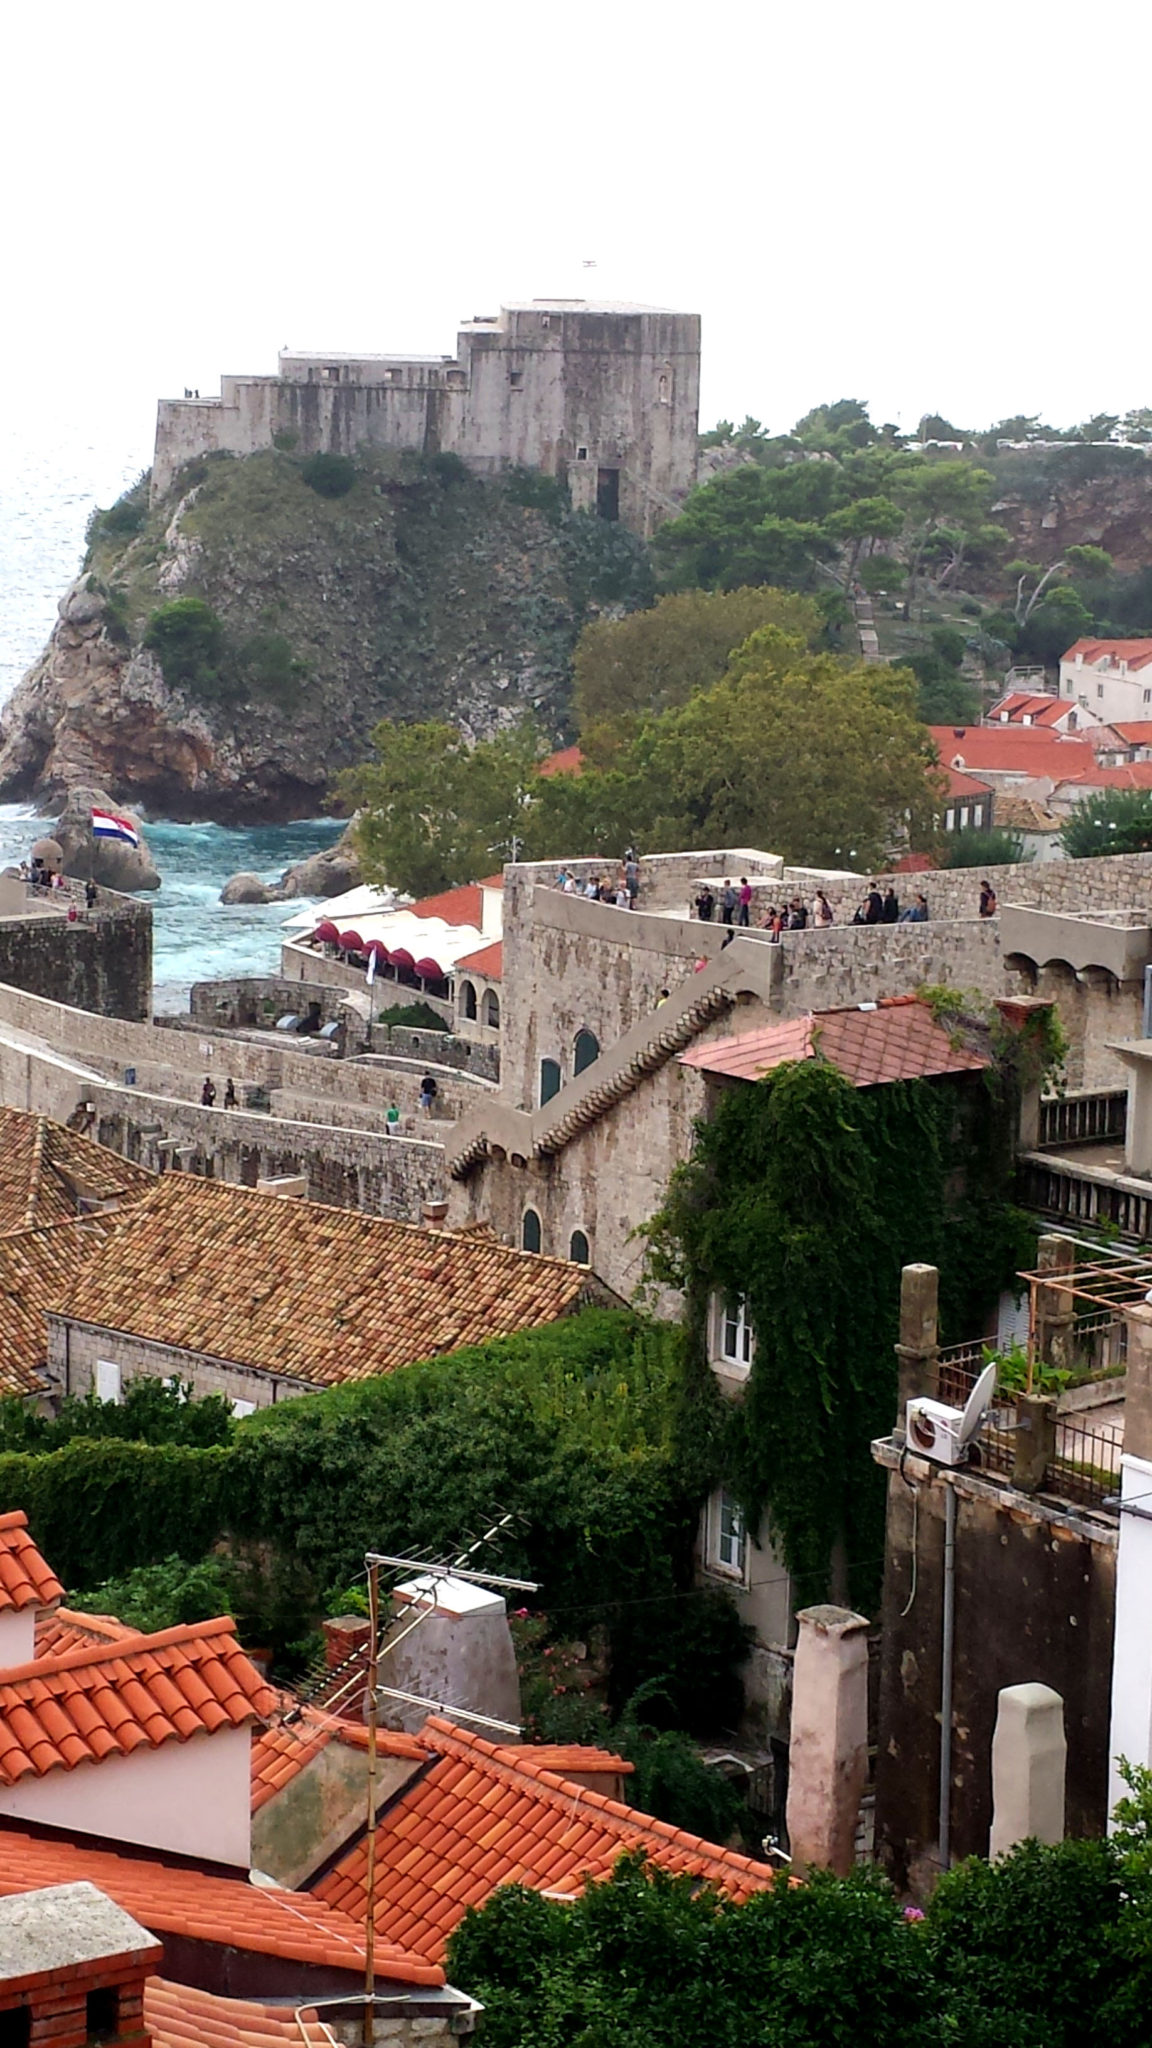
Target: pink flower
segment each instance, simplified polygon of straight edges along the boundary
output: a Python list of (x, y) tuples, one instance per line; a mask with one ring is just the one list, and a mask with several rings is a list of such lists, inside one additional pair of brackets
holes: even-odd
[(905, 1920), (911, 1922), (922, 1921), (925, 1917), (923, 1910), (917, 1906), (913, 1905), (908, 1905), (903, 1909), (903, 1913)]

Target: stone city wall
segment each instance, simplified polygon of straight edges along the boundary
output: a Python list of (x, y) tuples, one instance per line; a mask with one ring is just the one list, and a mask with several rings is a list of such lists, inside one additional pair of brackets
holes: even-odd
[(85, 1396), (96, 1386), (96, 1366), (100, 1362), (120, 1365), (122, 1388), (135, 1378), (153, 1377), (168, 1379), (174, 1376), (191, 1384), (197, 1397), (215, 1394), (259, 1409), (315, 1389), (310, 1384), (276, 1374), (210, 1359), (179, 1347), (143, 1340), (118, 1332), (106, 1332), (51, 1316), (48, 1320), (48, 1373), (59, 1395)]
[(0, 981), (52, 1001), (111, 1017), (145, 1021), (152, 1013), (152, 913), (150, 905), (103, 890), (92, 913), (80, 910), (74, 922), (53, 909), (0, 918)]

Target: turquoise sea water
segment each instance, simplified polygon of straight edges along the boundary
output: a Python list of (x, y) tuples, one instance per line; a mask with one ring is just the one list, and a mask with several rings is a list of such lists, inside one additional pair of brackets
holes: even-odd
[[(12, 416), (0, 429), (0, 706), (44, 645), (55, 621), (57, 602), (82, 563), (86, 522), (94, 504), (109, 505), (150, 459), (151, 404), (119, 408), (93, 404), (74, 424), (59, 421), (45, 433), (42, 410), (35, 408), (27, 420)], [(154, 908), (156, 1008), (167, 1012), (184, 1007), (191, 982), (205, 978), (274, 971), (279, 962), (279, 926), (301, 904), (222, 907), (217, 899), (228, 876), (243, 869), (275, 881), (286, 866), (332, 842), (342, 828), (334, 821), (324, 820), (246, 830), (148, 821), (145, 834), (164, 885), (151, 899)], [(0, 867), (22, 857), (47, 825), (19, 807), (0, 805)]]

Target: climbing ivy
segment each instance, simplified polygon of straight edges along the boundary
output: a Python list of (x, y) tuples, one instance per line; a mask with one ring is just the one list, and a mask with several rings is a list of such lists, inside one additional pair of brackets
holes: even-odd
[[(883, 1482), (869, 1455), (872, 1438), (889, 1432), (895, 1419), (900, 1268), (912, 1260), (939, 1265), (945, 1333), (967, 1335), (1034, 1245), (1009, 1200), (1017, 1081), (1006, 1062), (956, 1085), (911, 1081), (860, 1091), (821, 1057), (779, 1068), (763, 1081), (725, 1090), (709, 1119), (698, 1124), (693, 1155), (673, 1176), (665, 1206), (648, 1228), (653, 1277), (684, 1288), (690, 1333), (688, 1427), (721, 1432), (725, 1468), (754, 1528), (766, 1512), (804, 1605), (825, 1597), (830, 1588), (867, 1609), (874, 1604), (883, 1552)], [(755, 1356), (742, 1402), (730, 1404), (719, 1393), (707, 1363), (706, 1314), (712, 1292), (744, 1297), (756, 1336)]]

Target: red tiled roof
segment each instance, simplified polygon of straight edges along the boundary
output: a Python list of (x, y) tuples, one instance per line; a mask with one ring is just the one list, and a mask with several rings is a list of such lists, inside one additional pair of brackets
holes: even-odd
[(558, 775), (567, 774), (580, 775), (584, 764), (584, 758), (581, 748), (576, 744), (554, 752), (539, 763), (537, 771), (540, 776), (547, 778)]
[(1143, 789), (1152, 788), (1152, 761), (1135, 761), (1107, 767), (1094, 763), (1073, 775), (1062, 777), (1055, 787), (1081, 787), (1086, 791), (1095, 788)]
[(155, 2048), (329, 2048), (335, 2037), (310, 2008), (276, 2007), (221, 1996), (157, 1977), (145, 1980), (143, 2006), (145, 2028)]
[(484, 882), (461, 886), (403, 906), (405, 912), (418, 919), (438, 918), (451, 926), (473, 925), (477, 930), (483, 930), (483, 892), (485, 888), (503, 888), (503, 875), (486, 878)]
[(632, 1762), (609, 1751), (581, 1744), (531, 1744), (527, 1745), (503, 1745), (503, 1752), (519, 1761), (526, 1768), (540, 1770), (563, 1777), (572, 1773), (630, 1775), (636, 1767)]
[(80, 1194), (97, 1203), (132, 1199), (153, 1185), (156, 1175), (48, 1117), (0, 1105), (0, 1232), (29, 1229), (37, 1226), (71, 1220), (77, 1216)]
[(1033, 726), (1050, 727), (1077, 709), (1071, 699), (1062, 699), (1054, 693), (1032, 694), (1025, 692), (1012, 692), (997, 702), (988, 713), (988, 723), (998, 724), (1005, 721), (1023, 724), (1026, 718)]
[(456, 961), (454, 971), (458, 974), (462, 971), (472, 972), (492, 980), (502, 979), (502, 941), (495, 941)]
[[(369, 1732), (364, 1724), (350, 1721), (312, 1706), (302, 1706), (293, 1717), (261, 1731), (253, 1738), (251, 1757), (251, 1808), (254, 1813), (266, 1804), (334, 1739), (352, 1748), (367, 1748)], [(427, 1761), (428, 1751), (417, 1738), (399, 1731), (378, 1730), (378, 1755), (421, 1763)]]
[(64, 1589), (48, 1566), (28, 1533), (26, 1513), (21, 1508), (0, 1515), (0, 1611), (21, 1610), (31, 1605), (44, 1607), (63, 1598)]
[(934, 871), (935, 863), (931, 855), (921, 852), (913, 852), (905, 855), (893, 863), (890, 872), (894, 874), (908, 874)]
[[(0, 1821), (0, 1897), (83, 1879), (95, 1885), (151, 1931), (321, 1967), (363, 1974), (364, 1963), (363, 1931), (355, 1921), (312, 1895), (210, 1874), (186, 1865), (169, 1865), (159, 1858), (100, 1849), (56, 1837), (41, 1837), (15, 1830)], [(444, 1974), (436, 1965), (393, 1945), (377, 1953), (378, 1973), (416, 1984), (441, 1984)]]
[[(418, 1738), (436, 1758), (431, 1767), (396, 1797), (376, 1832), (376, 1924), (379, 1934), (438, 1959), (451, 1933), (469, 1906), (483, 1904), (500, 1885), (517, 1883), (540, 1890), (576, 1894), (587, 1877), (607, 1877), (622, 1853), (641, 1848), (661, 1867), (712, 1881), (737, 1900), (773, 1884), (773, 1872), (765, 1865), (670, 1826), (531, 1763), (531, 1750), (499, 1747), (432, 1716)], [(315, 1885), (315, 1895), (362, 1921), (366, 1912), (366, 1842), (362, 1840)]]
[(85, 1264), (106, 1240), (110, 1219), (94, 1216), (30, 1229), (13, 1230), (0, 1236), (0, 1393), (33, 1394), (43, 1389), (40, 1373), (47, 1361), (47, 1313), (57, 1307)]
[(874, 1009), (847, 1008), (814, 1013), (756, 1031), (725, 1036), (701, 1044), (678, 1055), (680, 1063), (707, 1072), (755, 1081), (785, 1063), (820, 1057), (831, 1063), (857, 1088), (906, 1080), (985, 1069), (991, 1062), (954, 1044), (925, 1005), (913, 997), (887, 1000)]
[(1082, 655), (1085, 665), (1092, 665), (1099, 660), (1110, 658), (1116, 662), (1126, 661), (1129, 667), (1139, 669), (1152, 660), (1152, 638), (1143, 637), (1128, 639), (1115, 639), (1081, 638), (1061, 658), (1062, 663), (1075, 661), (1077, 655)]
[(990, 785), (952, 767), (945, 767), (944, 771), (948, 784), (948, 795), (953, 798), (969, 796), (984, 796), (989, 793)]
[(363, 1378), (500, 1335), (548, 1324), (590, 1302), (617, 1302), (589, 1271), (564, 1260), (525, 1253), (489, 1240), (268, 1195), (226, 1183), (171, 1173), (113, 1231), (106, 1256), (86, 1265), (60, 1311), (67, 1318), (321, 1385)]
[(59, 1606), (37, 1613), (35, 1627), (35, 1659), (59, 1658), (73, 1650), (99, 1643), (120, 1642), (136, 1636), (139, 1631), (113, 1617), (87, 1613)]
[(1152, 721), (1128, 721), (1113, 724), (1110, 729), (1126, 746), (1152, 746)]
[(12, 1785), (25, 1778), (131, 1751), (261, 1719), (273, 1710), (277, 1698), (239, 1646), (231, 1617), (78, 1648), (59, 1656), (38, 1659), (0, 1674), (0, 1782)]
[(934, 724), (929, 730), (943, 766), (978, 773), (989, 771), (1059, 779), (1092, 764), (1096, 755), (1089, 740), (1033, 727), (1010, 725), (954, 727)]

